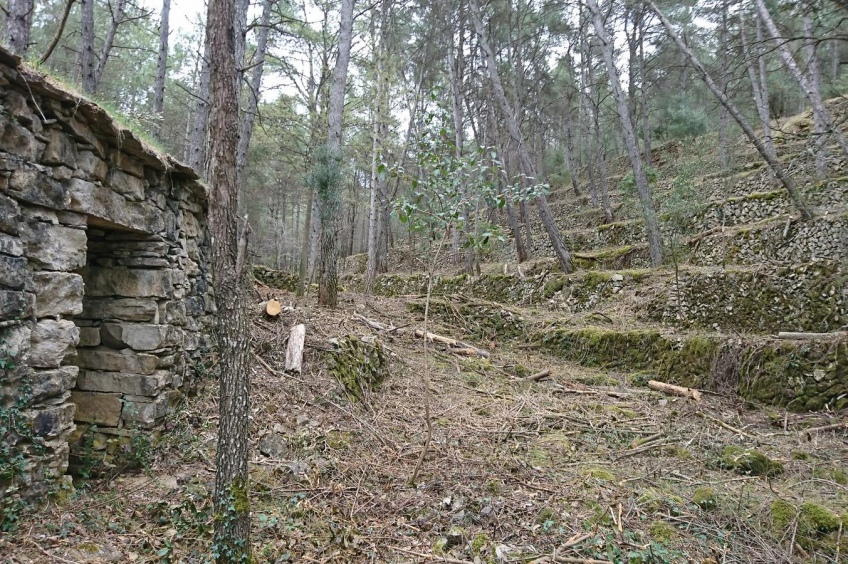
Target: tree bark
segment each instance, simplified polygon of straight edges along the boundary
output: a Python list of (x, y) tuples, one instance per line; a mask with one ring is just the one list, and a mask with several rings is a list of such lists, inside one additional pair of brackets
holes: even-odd
[(209, 68), (210, 62), (210, 54), (207, 46), (203, 51), (194, 121), (189, 148), (189, 164), (200, 176), (205, 177), (206, 173), (207, 135), (208, 131), (209, 113), (210, 72)]
[(237, 176), (240, 186), (243, 185), (245, 168), (255, 119), (257, 112), (265, 60), (270, 24), (271, 13), (275, 0), (263, 0), (263, 9), (257, 36), (257, 45), (253, 65), (249, 91), (247, 93), (247, 106), (241, 122), (236, 160), (237, 164)]
[(96, 84), (94, 42), (94, 0), (81, 0), (81, 39), (80, 50), (81, 72), (83, 90), (86, 95), (93, 95), (96, 89)]
[(647, 0), (650, 6), (660, 19), (667, 33), (686, 57), (708, 87), (728, 111), (766, 162), (787, 191), (794, 204), (804, 219), (812, 219), (813, 214), (792, 181), (787, 175), (779, 161), (769, 153), (765, 146), (736, 107), (718, 87), (703, 65), (674, 31), (672, 25), (652, 0)]
[(211, 229), (213, 234), (212, 261), (215, 286), (217, 333), (219, 359), (219, 420), (214, 498), (214, 551), (218, 564), (250, 562), (250, 511), (247, 461), (250, 405), (248, 359), (250, 340), (245, 312), (246, 267), (246, 228), (237, 217), (238, 190), (235, 159), (238, 142), (238, 99), (233, 0), (209, 0), (206, 42), (209, 54), (210, 96), (210, 153), (209, 178), (211, 187), (209, 208)]
[(848, 157), (848, 142), (842, 134), (834, 125), (832, 118), (823, 103), (820, 90), (817, 83), (813, 82), (799, 67), (790, 51), (786, 42), (784, 41), (763, 0), (755, 0), (758, 11), (772, 38), (778, 45), (778, 49), (783, 60), (790, 72), (813, 107), (814, 119), (821, 121), (821, 125), (829, 133), (835, 135), (838, 142), (844, 154)]
[[(763, 130), (763, 136), (765, 148), (770, 155), (775, 159), (775, 153), (772, 138), (770, 122), (770, 116), (767, 99), (763, 99), (759, 75), (753, 64), (750, 55), (745, 60), (747, 74), (751, 83), (753, 98)], [(745, 27), (744, 12), (740, 12), (740, 16), (743, 18), (740, 23), (740, 35), (742, 43), (743, 52), (750, 53)], [(761, 57), (758, 47), (756, 57), (756, 61), (759, 66)]]
[(372, 111), (372, 157), (368, 223), (367, 242), (367, 259), (365, 277), (365, 292), (368, 296), (372, 293), (377, 271), (379, 236), (379, 221), (381, 197), (381, 186), (385, 190), (378, 163), (380, 156), (380, 142), (383, 104), (384, 90), (383, 62), (385, 49), (387, 14), (387, 2), (383, 1), (381, 7), (382, 16), (378, 35), (374, 33), (374, 57), (376, 89), (376, 97)]
[(23, 57), (27, 53), (30, 41), (30, 34), (34, 4), (33, 0), (9, 0), (7, 10), (6, 19), (4, 23), (4, 42), (11, 52)]
[[(537, 182), (535, 167), (527, 149), (502, 85), (493, 52), (489, 44), (483, 26), (479, 7), (475, 0), (470, 0), (469, 5), (471, 12), (471, 16), (485, 60), (490, 79), (492, 83), (495, 96), (498, 102), (509, 133), (517, 147), (520, 167), (524, 174), (524, 183)], [(547, 232), (552, 244), (554, 252), (562, 269), (566, 273), (572, 272), (573, 268), (570, 255), (566, 248), (549, 208), (546, 197), (541, 193), (537, 199), (537, 204), (542, 222)]]
[(107, 62), (112, 49), (118, 28), (123, 21), (123, 10), (124, 0), (117, 0), (113, 11), (111, 14), (111, 22), (104, 41), (96, 67), (95, 72), (94, 86), (95, 90), (100, 83)]
[[(719, 109), (720, 135), (720, 162), (722, 169), (727, 170), (729, 166), (728, 135), (728, 115), (726, 109), (722, 105)], [(728, 5), (727, 0), (722, 0), (721, 5), (721, 26), (719, 30), (719, 45), (723, 46), (727, 44), (728, 26)], [(720, 58), (720, 73), (721, 71), (720, 86), (722, 91), (726, 93), (728, 82), (728, 60), (727, 49), (722, 48)]]
[[(818, 60), (816, 53), (816, 41), (813, 35), (812, 19), (808, 10), (803, 16), (803, 24), (805, 39), (804, 43), (807, 59), (807, 71), (812, 90), (820, 95), (820, 85), (821, 81)], [(820, 114), (814, 114), (815, 151), (816, 175), (818, 180), (824, 179), (827, 173), (826, 136), (826, 124)]]
[(640, 32), (639, 53), (639, 71), (641, 83), (641, 108), (645, 165), (651, 166), (652, 161), (651, 138), (651, 134), (649, 114), (648, 93), (647, 73), (645, 65), (644, 48), (645, 36), (644, 25), (646, 20), (644, 12), (640, 18), (639, 27)]
[(171, 0), (163, 0), (160, 21), (159, 50), (158, 51), (156, 79), (154, 90), (154, 99), (153, 110), (158, 119), (153, 130), (154, 137), (161, 140), (164, 100), (165, 84), (167, 69), (169, 38), (169, 20), (170, 4)]
[(649, 185), (644, 170), (641, 156), (630, 116), (626, 98), (621, 86), (613, 55), (613, 45), (604, 26), (600, 11), (595, 0), (587, 0), (586, 4), (592, 14), (594, 28), (600, 42), (602, 53), (608, 73), (613, 93), (618, 109), (624, 141), (633, 170), (634, 179), (642, 209), (647, 236), (652, 265), (656, 267), (662, 265), (663, 255), (662, 240), (660, 234), (658, 222)]
[[(341, 141), (344, 110), (344, 102), (353, 31), (353, 8), (354, 0), (342, 0), (340, 12), (340, 24), (338, 54), (329, 96), (327, 151), (327, 166), (341, 167)], [(334, 308), (338, 302), (337, 252), (339, 193), (338, 182), (330, 183), (318, 191), (321, 226), (319, 271), (319, 304)]]

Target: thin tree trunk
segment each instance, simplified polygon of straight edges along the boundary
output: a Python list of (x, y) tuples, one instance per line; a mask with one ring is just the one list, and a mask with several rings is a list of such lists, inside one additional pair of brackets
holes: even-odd
[[(327, 155), (327, 166), (334, 167), (341, 167), (341, 142), (344, 108), (344, 100), (353, 31), (353, 8), (354, 0), (342, 0), (340, 11), (340, 25), (338, 54), (329, 96)], [(339, 193), (338, 182), (325, 185), (323, 190), (318, 190), (321, 222), (321, 237), (319, 297), (319, 304), (334, 308), (338, 302), (337, 252)]]
[(598, 6), (595, 0), (587, 0), (587, 5), (592, 14), (593, 24), (601, 45), (601, 49), (618, 109), (624, 142), (632, 165), (635, 183), (642, 208), (652, 265), (656, 267), (662, 264), (663, 252), (661, 235), (649, 185), (644, 171), (643, 164), (629, 112), (626, 98), (622, 90), (613, 55), (613, 45), (605, 29)]
[(270, 25), (271, 13), (275, 0), (263, 0), (263, 9), (257, 36), (257, 43), (250, 84), (250, 88), (247, 94), (247, 107), (242, 118), (236, 159), (237, 165), (237, 177), (239, 181), (239, 185), (243, 185), (244, 179), (244, 172), (247, 162), (248, 151), (250, 143), (259, 100)]
[[(768, 153), (775, 159), (775, 153), (772, 138), (770, 122), (770, 116), (767, 99), (763, 99), (762, 94), (762, 90), (758, 73), (751, 61), (751, 55), (745, 57), (746, 70), (752, 87), (752, 93), (754, 101), (763, 130), (763, 134), (764, 144)], [(745, 27), (744, 12), (739, 12), (743, 18), (740, 23), (740, 35), (742, 43), (743, 52), (750, 53)], [(757, 64), (760, 65), (760, 56), (758, 47), (757, 58)]]
[(51, 41), (41, 58), (39, 63), (44, 64), (52, 54), (61, 39), (73, 5), (76, 0), (67, 0), (58, 28)]
[(639, 71), (641, 83), (641, 122), (643, 138), (645, 165), (650, 166), (652, 162), (651, 135), (649, 113), (647, 73), (645, 66), (644, 48), (645, 34), (644, 28), (645, 18), (645, 14), (642, 13), (639, 27), (640, 31), (639, 54)]
[(238, 100), (234, 43), (233, 0), (209, 0), (207, 21), (207, 43), (210, 55), (211, 106), (210, 117), (210, 225), (213, 232), (212, 259), (215, 289), (219, 366), (219, 414), (214, 497), (214, 543), (217, 562), (230, 564), (250, 561), (250, 510), (247, 460), (250, 406), (250, 384), (248, 366), (250, 339), (245, 312), (246, 267), (246, 229), (237, 216), (237, 185), (235, 157), (238, 140)]
[(30, 41), (30, 34), (34, 4), (33, 0), (9, 0), (4, 25), (4, 44), (8, 47), (10, 51), (20, 56), (25, 56), (28, 50)]
[(783, 60), (792, 75), (800, 86), (804, 94), (812, 105), (815, 119), (820, 120), (823, 127), (830, 133), (834, 134), (844, 154), (848, 156), (848, 142), (840, 131), (836, 128), (830, 115), (823, 103), (818, 85), (809, 79), (797, 64), (785, 41), (783, 41), (781, 35), (768, 10), (763, 0), (755, 0), (758, 11), (773, 40), (778, 43), (778, 49)]
[(116, 0), (114, 10), (111, 14), (112, 19), (102, 47), (95, 71), (95, 90), (99, 85), (107, 62), (112, 49), (118, 28), (123, 22), (123, 8), (124, 0)]
[(80, 55), (82, 84), (84, 93), (90, 95), (94, 94), (96, 89), (96, 74), (94, 44), (94, 0), (81, 0), (81, 34)]
[[(487, 68), (494, 92), (501, 109), (508, 130), (517, 147), (520, 166), (525, 176), (525, 182), (538, 182), (534, 165), (526, 148), (523, 137), (519, 129), (502, 85), (493, 52), (488, 42), (482, 22), (479, 7), (475, 0), (470, 0), (471, 17), (478, 36), (480, 46), (485, 58)], [(563, 271), (569, 274), (573, 269), (570, 255), (567, 250), (551, 213), (545, 196), (541, 193), (537, 199), (537, 204), (542, 222), (547, 232), (552, 244), (554, 252)]]
[(379, 169), (378, 160), (380, 156), (380, 140), (384, 90), (383, 62), (385, 46), (387, 18), (387, 8), (385, 0), (380, 8), (382, 14), (379, 37), (374, 33), (374, 53), (376, 76), (376, 97), (372, 111), (372, 157), (369, 208), (367, 240), (367, 256), (365, 278), (365, 293), (369, 296), (373, 291), (373, 287), (378, 267), (379, 224), (380, 206), (381, 201), (380, 192), (383, 183)]
[(314, 190), (308, 190), (307, 197), (305, 219), (303, 231), (303, 238), (301, 246), (301, 251), (298, 282), (296, 292), (297, 296), (303, 296), (307, 282), (308, 274), (310, 251), (312, 215), (314, 199)]
[(189, 150), (189, 165), (202, 177), (206, 175), (207, 134), (208, 133), (210, 77), (209, 72), (210, 58), (209, 47), (205, 47), (203, 53), (195, 114)]
[(163, 0), (160, 22), (159, 48), (158, 52), (156, 80), (154, 88), (154, 98), (153, 111), (156, 115), (158, 120), (155, 124), (153, 130), (154, 137), (161, 140), (161, 134), (163, 119), (164, 98), (168, 56), (169, 42), (169, 20), (170, 4), (171, 0)]
[[(816, 51), (816, 42), (813, 36), (812, 19), (808, 10), (803, 16), (803, 27), (806, 38), (804, 43), (807, 59), (807, 71), (812, 89), (820, 94), (820, 74)], [(815, 114), (814, 119), (815, 147), (815, 156), (816, 176), (819, 181), (827, 176), (826, 131), (826, 124), (823, 120), (821, 115)]]
[(718, 87), (709, 74), (697, 58), (675, 32), (671, 24), (652, 0), (648, 0), (649, 4), (660, 19), (668, 34), (686, 57), (708, 87), (728, 111), (770, 167), (777, 178), (783, 185), (794, 204), (804, 219), (812, 219), (813, 214), (792, 181), (787, 175), (779, 161), (770, 154), (762, 142), (736, 107)]
[[(727, 170), (729, 166), (728, 135), (728, 115), (726, 110), (722, 105), (719, 109), (720, 135), (720, 162), (722, 169)], [(721, 26), (719, 32), (719, 45), (726, 46), (728, 32), (727, 28), (728, 12), (727, 0), (723, 0), (721, 4)], [(722, 91), (726, 93), (728, 82), (728, 62), (727, 49), (721, 49), (720, 62), (720, 70), (721, 74), (720, 85)]]

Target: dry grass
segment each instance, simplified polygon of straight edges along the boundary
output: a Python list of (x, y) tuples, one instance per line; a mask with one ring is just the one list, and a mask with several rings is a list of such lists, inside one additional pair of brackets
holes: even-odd
[[(254, 554), (258, 562), (575, 562), (590, 558), (620, 562), (832, 562), (838, 556), (824, 544), (804, 547), (792, 540), (795, 533), (773, 529), (769, 506), (780, 498), (795, 504), (812, 500), (843, 514), (848, 506), (846, 430), (804, 434), (797, 429), (834, 422), (835, 414), (798, 416), (771, 409), (753, 409), (734, 397), (709, 396), (700, 404), (627, 385), (627, 375), (590, 371), (502, 343), (495, 344), (490, 361), (461, 358), (444, 351), (434, 351), (431, 364), (433, 440), (417, 485), (408, 483), (425, 437), (422, 397), (423, 347), (409, 336), (377, 335), (391, 354), (391, 375), (361, 404), (352, 404), (325, 370), (322, 355), (329, 338), (346, 334), (368, 335), (372, 331), (351, 318), (354, 311), (397, 327), (412, 322), (403, 301), (348, 295), (338, 311), (317, 309), (311, 300), (295, 300), (296, 313), (280, 321), (254, 320), (253, 350), (276, 372), (282, 363), (288, 326), (305, 321), (308, 332), (305, 372), (296, 379), (270, 372), (257, 361), (253, 367), (251, 463)], [(0, 560), (11, 562), (204, 562), (211, 542), (210, 503), (216, 428), (215, 381), (205, 380), (170, 425), (145, 472), (108, 482), (90, 481), (62, 506), (52, 505), (24, 519), (17, 534), (0, 537)], [(785, 473), (772, 479), (741, 475), (720, 467), (720, 452), (727, 444), (755, 448), (785, 465)], [(700, 507), (692, 502), (695, 490), (712, 487), (716, 503)], [(519, 377), (547, 368), (553, 373), (550, 379), (531, 383)], [(462, 338), (462, 328), (436, 325), (434, 331)], [(262, 440), (277, 444), (272, 457), (258, 451)], [(714, 423), (721, 420), (744, 435)]]

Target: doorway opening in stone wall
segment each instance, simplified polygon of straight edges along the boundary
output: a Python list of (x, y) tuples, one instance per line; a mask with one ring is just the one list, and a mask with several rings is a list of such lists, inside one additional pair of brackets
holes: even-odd
[(160, 237), (119, 228), (107, 223), (89, 218), (86, 265), (80, 270), (84, 283), (83, 312), (74, 319), (81, 334), (73, 364), (79, 366), (79, 376), (71, 397), (76, 406), (75, 421), (77, 428), (70, 441), (70, 472), (82, 476), (119, 472), (144, 463), (155, 430), (179, 399), (184, 363), (180, 350), (183, 334), (180, 328), (185, 322), (185, 308), (182, 298), (186, 288), (176, 262), (180, 258), (171, 254), (169, 244)]

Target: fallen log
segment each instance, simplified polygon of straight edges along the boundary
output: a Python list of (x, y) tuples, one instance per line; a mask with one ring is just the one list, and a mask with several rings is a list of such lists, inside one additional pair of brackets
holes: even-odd
[(552, 371), (549, 369), (545, 369), (533, 375), (532, 375), (527, 378), (528, 381), (538, 381), (550, 376)]
[(821, 333), (799, 332), (779, 332), (777, 336), (778, 339), (789, 340), (829, 340), (843, 338), (848, 336), (848, 333), (844, 332)]
[(300, 373), (302, 370), (302, 360), (305, 338), (306, 328), (304, 324), (300, 324), (293, 326), (290, 332), (286, 352), (285, 371), (290, 372), (295, 372)]
[[(426, 332), (426, 338), (428, 341), (441, 343), (447, 345), (449, 350), (453, 353), (468, 356), (477, 356), (483, 358), (490, 358), (489, 352), (484, 350), (448, 337), (446, 337), (430, 332)], [(419, 338), (425, 338), (424, 330), (415, 330), (415, 336)]]
[(274, 299), (270, 299), (259, 304), (259, 312), (269, 317), (275, 317), (279, 316), (283, 309), (282, 304), (278, 300)]
[(653, 390), (662, 392), (668, 394), (691, 398), (696, 401), (701, 401), (701, 392), (695, 389), (669, 384), (653, 380), (648, 381), (648, 387)]

